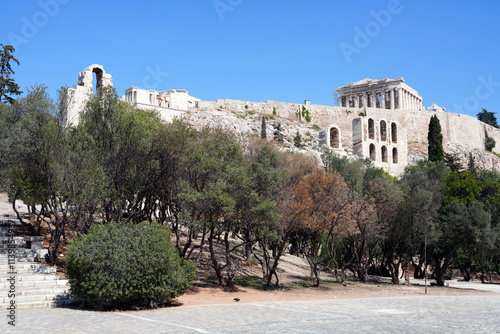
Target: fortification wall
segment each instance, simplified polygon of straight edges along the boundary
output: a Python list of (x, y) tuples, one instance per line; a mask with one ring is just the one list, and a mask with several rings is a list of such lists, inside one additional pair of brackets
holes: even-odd
[(351, 108), (317, 105), (313, 104), (309, 105), (288, 103), (275, 101), (256, 102), (233, 100), (218, 100), (214, 101), (200, 101), (199, 110), (214, 110), (218, 108), (237, 111), (242, 110), (251, 110), (261, 113), (272, 115), (274, 107), (277, 116), (292, 119), (297, 119), (297, 112), (301, 111), (303, 106), (310, 112), (311, 122), (324, 128), (333, 123), (340, 128), (342, 135), (342, 144), (347, 145), (352, 144), (352, 120), (364, 115), (378, 119), (390, 119), (399, 122), (402, 127), (407, 130), (407, 138), (409, 145), (413, 142), (427, 143), (428, 125), (431, 116), (435, 114), (440, 120), (443, 136), (443, 143), (445, 150), (449, 143), (455, 143), (484, 149), (485, 130), (497, 143), (494, 151), (500, 154), (500, 130), (483, 123), (471, 116), (447, 112), (413, 111), (392, 110), (371, 108)]

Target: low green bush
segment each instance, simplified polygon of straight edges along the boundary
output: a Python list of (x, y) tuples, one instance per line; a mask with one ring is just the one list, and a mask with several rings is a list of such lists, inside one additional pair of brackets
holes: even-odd
[(81, 236), (75, 240), (69, 248), (66, 260), (72, 295), (81, 299), (91, 306), (108, 309), (139, 309), (159, 307), (170, 304), (176, 297), (188, 291), (195, 274), (195, 266), (193, 262), (182, 260), (179, 256), (171, 240), (171, 234), (164, 225), (142, 223), (137, 225), (130, 225), (110, 224), (99, 226), (94, 226), (89, 233)]

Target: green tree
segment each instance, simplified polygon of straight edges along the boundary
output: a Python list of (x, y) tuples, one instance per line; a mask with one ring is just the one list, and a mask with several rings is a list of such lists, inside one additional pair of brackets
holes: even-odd
[(266, 139), (267, 137), (266, 123), (266, 119), (265, 116), (262, 116), (261, 129), (261, 139)]
[(294, 146), (298, 148), (302, 147), (302, 138), (298, 130), (297, 131), (295, 135), (293, 140), (294, 142)]
[(490, 152), (492, 152), (492, 151), (496, 145), (496, 140), (495, 142), (494, 138), (488, 136), (487, 132), (485, 130), (485, 136), (484, 145), (486, 150)]
[(482, 107), (482, 111), (477, 114), (477, 118), (482, 122), (490, 125), (496, 128), (499, 128), (496, 117), (494, 112), (490, 112), (483, 108)]
[(275, 130), (273, 134), (273, 139), (277, 141), (279, 143), (283, 143), (284, 141), (284, 137), (282, 132), (283, 130), (281, 124), (282, 123), (277, 123), (273, 125), (273, 126)]
[(445, 163), (448, 168), (452, 171), (456, 171), (457, 172), (462, 170), (463, 168), (463, 166), (461, 165), (459, 157), (455, 154), (453, 154), (445, 153), (444, 158)]
[(428, 157), (429, 161), (433, 161), (436, 162), (440, 161), (444, 161), (444, 153), (442, 141), (443, 141), (440, 122), (437, 116), (433, 115), (430, 120), (428, 134)]
[(15, 100), (9, 95), (20, 95), (22, 92), (19, 87), (11, 77), (11, 75), (16, 73), (12, 69), (11, 62), (17, 63), (19, 66), (19, 62), (13, 55), (15, 49), (13, 46), (0, 44), (0, 104), (6, 102), (12, 104)]

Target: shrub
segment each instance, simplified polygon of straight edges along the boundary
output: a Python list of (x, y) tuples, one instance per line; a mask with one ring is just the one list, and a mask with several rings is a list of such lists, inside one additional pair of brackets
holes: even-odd
[(195, 268), (194, 263), (182, 260), (179, 256), (171, 240), (170, 232), (163, 226), (156, 224), (144, 224), (128, 225), (111, 224), (93, 227), (89, 233), (78, 238), (71, 245), (66, 259), (72, 294), (76, 297), (84, 300), (90, 305), (102, 308), (135, 309), (152, 308), (166, 305), (171, 303), (173, 299), (187, 291), (195, 274)]
[(315, 129), (317, 131), (321, 131), (321, 127), (319, 125), (315, 124), (312, 125), (313, 129)]
[(491, 137), (490, 138), (486, 132), (485, 133), (485, 139), (484, 143), (485, 145), (485, 149), (490, 152), (492, 152), (492, 151), (496, 145), (496, 141)]

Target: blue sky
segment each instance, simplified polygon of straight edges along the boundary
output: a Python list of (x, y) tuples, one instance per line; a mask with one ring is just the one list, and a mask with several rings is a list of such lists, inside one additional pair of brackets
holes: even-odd
[(119, 95), (132, 86), (156, 90), (185, 89), (202, 100), (235, 99), (254, 101), (272, 100), (297, 103), (309, 98), (315, 104), (336, 105), (333, 95), (334, 88), (368, 77), (377, 79), (401, 77), (422, 96), (424, 107), (435, 103), (451, 111), (475, 116), (482, 107), (494, 112), (500, 111), (500, 1), (492, 0), (463, 1), (371, 0), (350, 1), (238, 0), (171, 0), (143, 1), (45, 0), (29, 1), (7, 0), (2, 3), (0, 27), (0, 44), (14, 44), (21, 66), (15, 66), (15, 80), (24, 89), (36, 83), (47, 84), (53, 97), (62, 85), (75, 86), (79, 71), (94, 63), (100, 64), (112, 75)]

